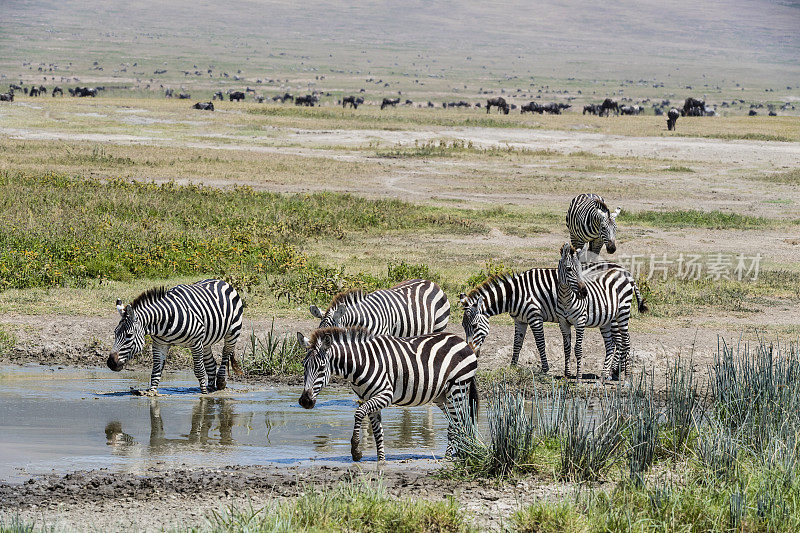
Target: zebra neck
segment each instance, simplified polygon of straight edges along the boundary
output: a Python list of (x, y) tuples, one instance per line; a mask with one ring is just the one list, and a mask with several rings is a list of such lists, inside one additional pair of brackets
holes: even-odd
[[(483, 297), (485, 302), (484, 307), (488, 316), (493, 316), (510, 312), (516, 295), (515, 291), (508, 291), (505, 287), (498, 284), (493, 284), (492, 286), (484, 288), (480, 293)], [(514, 287), (514, 284), (509, 283), (509, 286)]]
[(141, 323), (146, 335), (152, 335), (160, 333), (158, 325), (160, 324), (165, 327), (167, 321), (159, 318), (160, 314), (156, 303), (149, 303), (136, 309), (136, 315)]
[(575, 296), (568, 284), (559, 282), (557, 287), (558, 299), (558, 303), (560, 307), (565, 309), (573, 307), (576, 300)]
[(354, 377), (356, 366), (356, 359), (353, 347), (340, 345), (331, 348), (330, 363), (332, 374), (343, 378), (352, 383), (354, 382)]
[(364, 308), (362, 304), (348, 308), (340, 320), (340, 327), (363, 327), (373, 332), (379, 332), (385, 330), (389, 322), (386, 309), (382, 306), (377, 306), (373, 308)]

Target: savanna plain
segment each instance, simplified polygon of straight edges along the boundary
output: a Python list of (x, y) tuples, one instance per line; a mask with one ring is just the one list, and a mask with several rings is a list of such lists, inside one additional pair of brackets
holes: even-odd
[[(695, 12), (698, 21), (713, 21), (714, 53), (700, 51), (701, 28), (655, 29), (662, 5), (644, 1), (637, 27), (620, 26), (618, 8), (605, 6), (599, 17), (584, 16), (585, 2), (552, 7), (553, 16), (570, 18), (560, 33), (538, 20), (529, 28), (478, 3), (438, 24), (393, 4), (382, 10), (324, 2), (304, 21), (290, 3), (248, 3), (222, 14), (211, 4), (141, 2), (127, 12), (109, 3), (11, 2), (0, 30), (0, 86), (103, 86), (96, 97), (15, 95), (13, 102), (0, 102), (0, 414), (8, 451), (0, 451), (0, 531), (798, 531), (800, 525), (800, 109), (797, 37), (783, 38), (800, 18), (796, 3), (773, 5), (772, 23), (737, 31), (761, 11), (714, 2)], [(355, 402), (342, 385), (331, 384), (329, 404), (308, 413), (297, 405), (304, 370), (295, 332), (310, 333), (319, 323), (308, 312), (346, 290), (387, 288), (412, 277), (434, 280), (452, 304), (448, 331), (463, 335), (459, 297), (494, 275), (556, 265), (567, 234), (564, 217), (571, 198), (586, 191), (601, 194), (612, 209), (619, 207), (616, 259), (634, 273), (650, 310), (631, 316), (631, 354), (625, 382), (600, 382), (605, 347), (597, 329), (586, 330), (582, 383), (564, 378), (562, 338), (557, 324), (544, 324), (550, 371), (543, 375), (531, 332), (512, 368), (513, 320), (497, 315), (479, 357), (480, 417), (475, 425), (464, 416), (454, 440), (455, 458), (444, 458), (447, 418), (435, 408), (386, 409), (389, 461), (378, 465), (370, 434), (363, 439), (365, 460), (354, 464), (346, 453)], [(168, 286), (217, 277), (232, 283), (245, 302), (245, 328), (236, 350), (245, 372), (226, 390), (199, 397), (188, 350), (170, 350), (160, 398), (144, 398), (128, 391), (149, 381), (150, 356), (147, 349), (118, 377), (104, 366), (119, 318), (114, 304), (155, 286)], [(680, 117), (673, 132), (655, 107), (681, 107), (688, 96), (704, 99), (716, 116)], [(580, 110), (607, 97), (646, 109), (642, 115), (598, 117)], [(520, 114), (519, 107), (531, 101), (568, 104), (561, 115)], [(319, 97), (313, 108), (272, 100), (286, 93)], [(516, 106), (507, 114), (485, 111), (485, 101), (500, 96)], [(190, 108), (219, 91), (226, 95), (210, 112)], [(345, 95), (365, 98), (357, 109), (341, 107)], [(229, 101), (227, 91), (248, 89), (244, 102)], [(400, 105), (379, 109), (385, 97), (401, 99)], [(166, 88), (191, 98), (165, 98)], [(303, 38), (287, 28), (303, 26)]]

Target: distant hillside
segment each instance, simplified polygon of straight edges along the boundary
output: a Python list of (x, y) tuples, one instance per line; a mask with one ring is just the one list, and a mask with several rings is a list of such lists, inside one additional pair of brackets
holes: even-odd
[(5, 72), (19, 67), (21, 61), (42, 60), (84, 62), (89, 59), (158, 61), (173, 64), (239, 62), (259, 68), (278, 65), (281, 58), (302, 61), (305, 68), (338, 67), (345, 69), (381, 68), (469, 77), (476, 71), (491, 69), (491, 75), (568, 77), (614, 79), (637, 78), (660, 79), (669, 75), (687, 83), (705, 81), (800, 85), (800, 2), (703, 0), (591, 2), (587, 0), (553, 1), (491, 1), (393, 0), (369, 3), (322, 0), (311, 2), (244, 0), (240, 1), (138, 0), (134, 2), (67, 0), (4, 0), (0, 17), (0, 67)]

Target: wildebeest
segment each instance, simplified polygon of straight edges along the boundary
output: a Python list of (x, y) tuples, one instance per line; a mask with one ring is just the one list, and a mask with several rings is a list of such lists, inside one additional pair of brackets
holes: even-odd
[(561, 114), (562, 109), (570, 108), (571, 106), (565, 104), (549, 103), (541, 107), (543, 111), (549, 114)]
[(506, 115), (509, 113), (510, 108), (506, 100), (502, 97), (495, 97), (487, 100), (486, 109), (488, 114), (490, 111), (492, 106), (496, 107)]
[(362, 97), (348, 96), (343, 98), (342, 103), (343, 108), (349, 104), (351, 107), (355, 109), (364, 102), (364, 98)]
[(284, 103), (288, 100), (289, 101), (293, 101), (296, 99), (295, 98), (292, 94), (288, 93), (284, 93), (283, 95), (278, 95), (274, 97), (273, 96), (273, 101), (279, 101), (283, 103)]
[(45, 86), (41, 85), (38, 88), (40, 94), (42, 95), (46, 95), (47, 93), (47, 89)]
[(8, 93), (0, 93), (0, 101), (14, 102), (13, 101), (14, 97), (14, 93), (11, 89)]
[(400, 103), (400, 98), (392, 98), (394, 99), (387, 98), (383, 98), (383, 99), (380, 107), (382, 111), (385, 107), (389, 106), (396, 107), (396, 105)]
[(310, 94), (302, 96), (296, 97), (294, 101), (295, 105), (300, 106), (307, 106), (312, 107), (319, 102), (317, 96)]
[(212, 101), (217, 99), (221, 101), (225, 100), (224, 99), (224, 96), (222, 92), (223, 91), (216, 91), (212, 96)]
[(170, 98), (172, 98), (174, 95), (174, 89), (170, 88), (166, 88), (168, 89), (165, 89), (165, 97)]
[(758, 114), (758, 112), (756, 110), (752, 109), (750, 109), (748, 113), (748, 116), (757, 116)]
[(210, 101), (206, 102), (198, 102), (191, 107), (194, 109), (212, 111), (214, 111), (214, 107), (213, 102)]
[(245, 93), (241, 91), (234, 91), (229, 94), (229, 101), (241, 101), (245, 99)]
[(624, 105), (619, 107), (620, 114), (625, 115), (637, 115), (643, 113), (643, 108), (638, 105), (626, 106), (628, 105)]
[(40, 95), (39, 90), (38, 88), (34, 86), (33, 88), (32, 86), (28, 94), (32, 97), (36, 97)]
[(618, 115), (620, 110), (617, 102), (607, 97), (600, 105), (598, 116), (609, 116), (609, 113), (612, 109)]
[(520, 109), (521, 109), (521, 114), (528, 112), (533, 113), (537, 113), (542, 114), (544, 110), (543, 106), (542, 106), (535, 102), (532, 101), (527, 104), (523, 104)]
[(178, 95), (178, 99), (190, 99), (191, 97), (192, 96), (188, 93), (181, 93)]
[(71, 96), (78, 97), (96, 97), (98, 93), (97, 88), (77, 87), (73, 89), (72, 88), (68, 89)]
[(676, 123), (680, 115), (680, 111), (673, 107), (668, 111), (667, 116), (667, 122), (668, 130), (675, 130)]
[(598, 115), (601, 107), (599, 104), (588, 104), (590, 105), (585, 105), (583, 108), (583, 113), (584, 115), (588, 113), (592, 115)]
[(685, 101), (682, 112), (682, 116), (703, 116), (705, 113), (705, 100), (696, 99), (692, 97), (688, 97)]
[(57, 87), (54, 87), (51, 93), (52, 96), (55, 97), (57, 93), (63, 96), (63, 89), (59, 86), (55, 86)]

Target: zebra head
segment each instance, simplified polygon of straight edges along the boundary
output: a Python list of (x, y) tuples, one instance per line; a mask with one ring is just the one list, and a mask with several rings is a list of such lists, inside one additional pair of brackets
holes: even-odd
[(331, 334), (325, 334), (320, 337), (312, 335), (314, 343), (299, 332), (297, 333), (298, 343), (306, 349), (306, 355), (303, 362), (304, 370), (304, 389), (299, 401), (300, 405), (308, 410), (314, 407), (318, 393), (329, 381), (331, 372), (327, 354), (332, 342)]
[(605, 244), (607, 252), (610, 254), (614, 254), (616, 250), (616, 219), (622, 209), (618, 206), (615, 211), (611, 212), (602, 208), (598, 208), (598, 212), (601, 217), (601, 235)]
[(126, 306), (122, 306), (122, 301), (118, 299), (116, 305), (118, 311), (121, 317), (121, 319), (115, 330), (115, 339), (112, 351), (107, 360), (107, 366), (114, 371), (121, 371), (128, 359), (132, 356), (141, 352), (145, 342), (145, 333), (143, 324), (130, 304)]
[(583, 277), (582, 267), (579, 258), (580, 251), (575, 249), (570, 243), (565, 243), (561, 249), (561, 258), (558, 265), (558, 279), (559, 285), (565, 284), (568, 285), (571, 292), (581, 299), (587, 297), (587, 289)]
[(324, 313), (315, 305), (311, 305), (309, 309), (312, 317), (320, 319), (320, 323), (318, 327), (319, 328), (340, 327), (341, 318), (347, 309), (347, 304), (339, 304), (335, 309), (331, 308)]
[(462, 327), (464, 328), (466, 340), (476, 355), (479, 355), (481, 347), (489, 331), (489, 316), (486, 312), (483, 295), (479, 294), (471, 301), (463, 292), (460, 296), (460, 301), (462, 305), (463, 311)]

